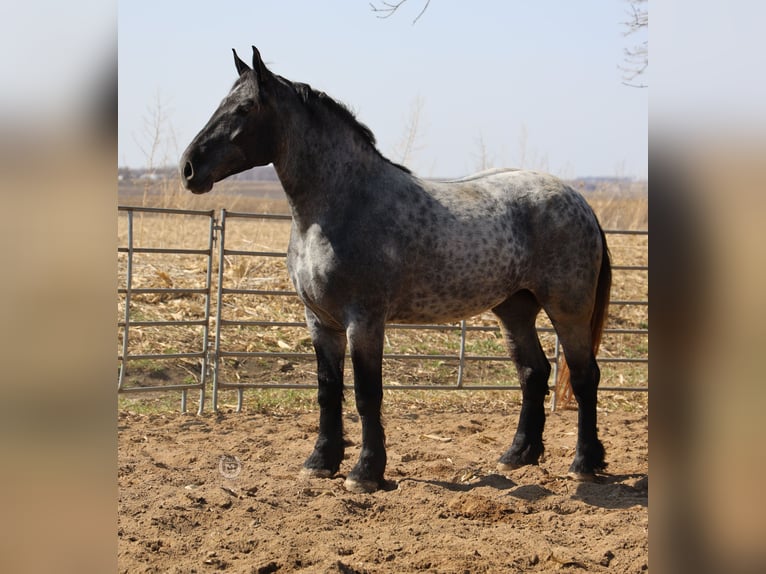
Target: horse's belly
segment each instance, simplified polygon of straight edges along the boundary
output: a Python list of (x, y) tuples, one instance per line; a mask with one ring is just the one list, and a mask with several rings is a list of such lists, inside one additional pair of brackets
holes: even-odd
[(414, 290), (391, 305), (388, 321), (402, 323), (446, 323), (458, 321), (479, 314), (492, 308), (506, 299), (509, 293), (506, 289), (496, 289), (480, 290), (465, 288), (450, 289), (448, 285), (442, 289), (426, 290)]

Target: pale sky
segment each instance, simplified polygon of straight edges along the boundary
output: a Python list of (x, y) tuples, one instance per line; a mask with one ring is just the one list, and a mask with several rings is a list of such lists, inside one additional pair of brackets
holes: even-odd
[(540, 168), (563, 177), (624, 176), (645, 179), (647, 174), (648, 90), (623, 86), (623, 52), (647, 36), (623, 36), (630, 9), (625, 1), (573, 2), (567, 0), (499, 1), (434, 0), (416, 24), (412, 24), (425, 0), (408, 0), (392, 18), (379, 19), (366, 1), (229, 1), (133, 0), (120, 2), (118, 12), (119, 102), (119, 166), (146, 166), (152, 139), (145, 130), (159, 108), (164, 118), (161, 145), (154, 151), (154, 164), (175, 164), (184, 148), (205, 123), (236, 79), (231, 48), (249, 63), (254, 43), (273, 72), (290, 79), (307, 83), (348, 105), (375, 134), (382, 154), (399, 162), (400, 145), (416, 108), (420, 108), (417, 145), (405, 162), (416, 174), (427, 177), (462, 176), (480, 168), (482, 144), (491, 165)]

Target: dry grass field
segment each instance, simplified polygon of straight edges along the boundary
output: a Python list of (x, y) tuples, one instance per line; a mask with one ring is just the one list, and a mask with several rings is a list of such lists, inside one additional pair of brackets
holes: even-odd
[[(602, 363), (602, 386), (619, 389), (599, 394), (599, 425), (609, 467), (594, 483), (575, 483), (565, 474), (573, 456), (577, 413), (563, 408), (546, 416), (545, 454), (539, 465), (499, 475), (495, 462), (511, 441), (520, 402), (519, 391), (451, 391), (395, 390), (396, 385), (455, 385), (458, 361), (439, 359), (387, 359), (384, 365), (385, 390), (384, 407), (388, 453), (387, 488), (367, 496), (347, 493), (342, 481), (359, 453), (360, 426), (351, 392), (346, 394), (344, 417), (348, 445), (340, 473), (331, 479), (299, 479), (298, 472), (317, 434), (317, 409), (313, 390), (263, 389), (245, 391), (242, 413), (235, 412), (235, 392), (221, 392), (217, 414), (208, 405), (202, 416), (179, 412), (178, 391), (120, 394), (118, 422), (118, 568), (120, 572), (367, 573), (438, 572), (553, 572), (573, 570), (630, 574), (648, 570), (648, 441), (647, 394), (625, 390), (649, 384), (646, 363)], [(200, 198), (167, 183), (122, 189), (120, 205), (286, 214), (287, 207), (274, 184), (226, 183)], [(207, 249), (209, 228), (207, 218), (135, 212), (133, 230), (136, 247)], [(198, 255), (134, 254), (133, 287), (172, 288), (204, 286), (207, 259)], [(249, 383), (314, 385), (314, 358), (275, 358), (227, 358), (222, 364), (224, 380)], [(291, 290), (283, 257), (225, 256), (222, 269), (225, 286), (244, 289)], [(312, 349), (304, 327), (228, 327), (222, 336), (226, 349), (247, 351), (308, 352)], [(199, 363), (189, 359), (142, 359), (127, 362), (124, 387), (145, 389), (168, 384), (193, 384), (199, 380)], [(195, 294), (134, 294), (131, 304), (131, 321), (174, 321), (201, 318), (205, 297)], [(128, 348), (131, 355), (180, 353), (201, 350), (201, 327), (133, 327)], [(288, 221), (230, 219), (225, 227), (227, 249), (284, 252), (288, 237)], [(223, 298), (223, 318), (302, 322), (302, 307), (293, 297), (234, 295)], [(646, 196), (605, 191), (588, 195), (605, 228), (647, 229)], [(458, 354), (458, 331), (391, 329), (386, 342), (386, 353)], [(467, 362), (464, 386), (515, 384), (516, 376), (508, 361)], [(647, 265), (647, 236), (609, 235), (614, 265)], [(647, 357), (649, 336), (612, 333), (603, 338), (601, 357)], [(613, 300), (647, 300), (648, 271), (614, 272)], [(612, 305), (608, 329), (648, 329), (648, 306)], [(498, 331), (469, 331), (465, 351), (477, 355), (505, 355)], [(119, 245), (126, 246), (127, 216), (121, 211), (118, 220)], [(125, 286), (127, 254), (119, 253), (119, 286)], [(490, 313), (471, 319), (470, 325), (495, 325)], [(553, 353), (553, 336), (542, 334), (547, 353)], [(124, 298), (118, 298), (117, 321), (124, 319)], [(212, 277), (215, 288), (220, 263), (214, 259)]]

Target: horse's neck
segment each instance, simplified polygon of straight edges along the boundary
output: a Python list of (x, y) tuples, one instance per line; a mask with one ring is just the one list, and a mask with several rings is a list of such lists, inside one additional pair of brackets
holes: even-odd
[(299, 226), (306, 228), (312, 224), (325, 218), (328, 213), (341, 213), (350, 202), (360, 199), (355, 196), (364, 191), (363, 179), (367, 179), (371, 171), (382, 170), (392, 166), (354, 132), (353, 127), (342, 125), (316, 125), (317, 121), (333, 121), (329, 117), (319, 118), (298, 117), (289, 123), (282, 149), (282, 153), (275, 163), (275, 167), (291, 207), (293, 216)]

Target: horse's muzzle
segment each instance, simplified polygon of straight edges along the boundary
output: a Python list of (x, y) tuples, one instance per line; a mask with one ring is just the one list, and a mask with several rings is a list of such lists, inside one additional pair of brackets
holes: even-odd
[(188, 159), (182, 159), (180, 169), (181, 180), (185, 188), (196, 194), (202, 194), (210, 191), (213, 186), (212, 178), (201, 178), (195, 170), (193, 163)]

